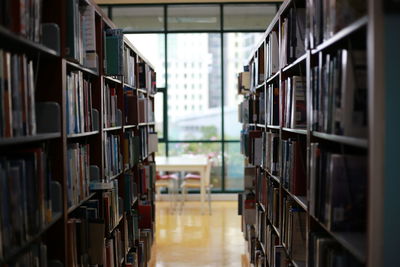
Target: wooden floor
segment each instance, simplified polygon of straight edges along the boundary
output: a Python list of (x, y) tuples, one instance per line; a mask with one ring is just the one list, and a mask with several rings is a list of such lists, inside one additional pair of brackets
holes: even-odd
[(156, 240), (152, 252), (152, 258), (149, 264), (150, 267), (211, 266), (219, 267), (226, 266), (232, 267), (237, 266), (245, 267), (249, 266), (247, 258), (245, 254), (245, 245), (243, 236), (240, 227), (241, 227), (240, 218), (237, 214), (237, 201), (213, 201), (212, 215), (201, 215), (200, 202), (186, 202), (183, 212), (180, 214), (172, 213), (168, 202), (156, 202)]

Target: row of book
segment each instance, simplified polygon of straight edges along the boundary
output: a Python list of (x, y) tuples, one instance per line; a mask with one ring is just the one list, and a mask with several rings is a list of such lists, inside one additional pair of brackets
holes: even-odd
[(340, 135), (359, 137), (367, 137), (367, 103), (366, 50), (352, 50), (342, 49), (333, 54), (320, 55), (321, 66), (314, 67), (311, 71), (312, 118), (312, 130)]
[(281, 156), (282, 154), (282, 175), (281, 173), (283, 187), (287, 188), (291, 193), (297, 196), (306, 196), (306, 164), (305, 146), (306, 148), (305, 140), (291, 138), (291, 139), (281, 141), (282, 145), (281, 147), (282, 149)]
[(7, 137), (16, 137), (36, 134), (36, 121), (35, 98), (35, 83), (34, 79), (35, 75), (33, 68), (33, 61), (23, 54), (12, 54), (0, 49), (0, 138)]
[(145, 98), (144, 96), (137, 98), (138, 102), (138, 122), (141, 123), (154, 122), (154, 114), (153, 103), (152, 99)]
[(268, 266), (281, 266), (277, 264), (279, 263), (275, 264), (275, 254), (274, 252), (275, 246), (279, 245), (279, 238), (273, 228), (270, 224), (267, 224), (266, 229), (265, 227), (266, 235), (266, 242), (264, 246), (265, 248), (265, 253), (267, 263), (268, 261)]
[(262, 163), (263, 152), (262, 154), (263, 147), (263, 135), (261, 130), (251, 129), (247, 129), (247, 128), (241, 131), (241, 153), (247, 157), (248, 157), (249, 163), (250, 164), (256, 166), (260, 166)]
[(304, 210), (294, 204), (293, 200), (285, 196), (283, 198), (282, 221), (282, 244), (284, 244), (288, 254), (290, 258), (296, 262), (300, 263), (301, 262), (305, 264), (306, 258), (306, 249), (307, 227), (306, 219), (307, 215)]
[(147, 92), (151, 94), (155, 94), (157, 90), (156, 85), (156, 72), (150, 68), (150, 66), (144, 62), (139, 62), (138, 65), (138, 76), (139, 74), (138, 81), (138, 88), (146, 90)]
[(139, 123), (138, 108), (138, 98), (133, 88), (125, 86), (124, 89), (124, 103), (125, 109), (124, 114), (125, 118), (125, 124), (128, 125), (136, 125)]
[(123, 164), (122, 155), (120, 149), (121, 139), (120, 141), (120, 136), (115, 134), (107, 134), (106, 138), (104, 140), (104, 168), (105, 178), (106, 182), (109, 182), (110, 177), (111, 177), (120, 173), (123, 171)]
[(307, 46), (312, 49), (324, 41), (331, 37), (336, 33), (367, 13), (367, 3), (364, 1), (350, 1), (333, 0), (329, 1), (306, 1), (306, 14), (307, 12), (305, 35), (306, 37), (305, 42)]
[(360, 267), (365, 265), (361, 263), (352, 256), (349, 252), (344, 249), (331, 237), (325, 233), (321, 232), (311, 232), (309, 236), (309, 262), (308, 266), (313, 267), (318, 267), (322, 266), (327, 267), (341, 266), (346, 267)]
[(135, 56), (132, 50), (125, 46), (124, 49), (124, 59), (123, 57), (124, 63), (123, 61), (124, 69), (123, 67), (124, 73), (124, 83), (125, 83), (133, 87), (136, 87), (136, 69), (135, 67), (136, 63)]
[(366, 220), (367, 192), (367, 156), (333, 153), (328, 150), (317, 143), (311, 143), (310, 178), (310, 194), (309, 198), (310, 204), (310, 214), (326, 225), (329, 230), (334, 231), (346, 231), (361, 232), (365, 231)]
[(67, 110), (66, 112), (67, 116), (67, 134), (73, 134), (78, 133), (89, 132), (98, 127), (93, 125), (92, 112), (92, 83), (88, 80), (83, 77), (83, 73), (80, 71), (72, 71), (67, 74), (67, 84), (66, 88), (67, 92), (66, 104)]
[(273, 175), (277, 175), (279, 172), (279, 148), (280, 138), (278, 133), (268, 132), (263, 132), (263, 160), (262, 165), (269, 173)]
[(102, 205), (104, 213), (105, 226), (106, 232), (111, 232), (120, 222), (120, 220), (123, 215), (123, 200), (119, 196), (118, 180), (114, 179), (112, 182), (113, 186), (111, 190), (108, 190), (102, 193), (102, 199), (103, 203)]
[(281, 68), (283, 68), (294, 61), (305, 53), (305, 8), (302, 8), (294, 6), (288, 10), (287, 16), (282, 20), (281, 31), (281, 35), (280, 46), (281, 50), (279, 54), (280, 56), (279, 62)]
[(90, 148), (89, 144), (72, 143), (68, 144), (67, 155), (67, 202), (68, 208), (78, 204), (88, 196), (89, 196), (90, 174)]
[(295, 129), (302, 129), (306, 128), (307, 124), (307, 112), (306, 108), (307, 104), (306, 97), (306, 81), (305, 77), (298, 76), (294, 76), (288, 78), (281, 83), (283, 96), (282, 101), (282, 127), (290, 128)]
[(123, 143), (124, 147), (123, 151), (124, 169), (131, 168), (138, 163), (139, 163), (140, 147), (140, 141), (139, 136), (135, 136), (135, 134), (133, 130), (129, 130), (124, 133), (124, 138)]
[[(269, 125), (279, 125), (279, 88), (273, 84), (268, 84), (266, 90), (266, 120), (266, 124)], [(261, 98), (260, 96), (260, 101), (265, 101)], [(261, 102), (260, 105), (265, 102)]]
[(3, 0), (0, 6), (0, 25), (5, 27), (18, 34), (32, 41), (37, 42), (41, 41), (42, 8), (43, 4), (41, 0)]
[(279, 71), (279, 51), (278, 36), (278, 32), (276, 31), (271, 31), (271, 32), (268, 37), (265, 44), (266, 55), (265, 60), (266, 72), (265, 79), (267, 79)]
[(254, 57), (249, 64), (250, 87), (250, 90), (254, 90), (257, 86), (262, 84), (263, 83), (265, 78), (264, 67), (264, 49), (259, 48), (255, 53)]
[(89, 68), (94, 69), (98, 69), (98, 61), (96, 49), (96, 41), (95, 8), (86, 0), (72, 0), (68, 1), (67, 10), (68, 15), (67, 18), (67, 32), (66, 53), (68, 57)]
[(267, 213), (267, 217), (271, 224), (277, 228), (278, 230), (280, 227), (280, 221), (279, 223), (280, 217), (280, 197), (279, 192), (280, 190), (278, 185), (273, 180), (269, 179), (267, 185), (267, 193), (266, 191), (267, 198), (267, 204), (266, 209)]
[(104, 106), (103, 104), (104, 110), (104, 127), (106, 128), (120, 126), (122, 125), (122, 114), (120, 110), (118, 108), (118, 98), (117, 89), (113, 86), (107, 83), (106, 82), (104, 89)]
[(52, 174), (48, 159), (48, 155), (45, 148), (36, 148), (24, 149), (17, 152), (11, 152), (6, 156), (0, 157), (0, 251), (0, 255), (8, 256), (13, 250), (29, 241), (43, 229), (48, 224), (52, 222), (56, 208), (60, 209), (61, 195), (56, 195), (61, 193), (61, 184), (52, 181)]

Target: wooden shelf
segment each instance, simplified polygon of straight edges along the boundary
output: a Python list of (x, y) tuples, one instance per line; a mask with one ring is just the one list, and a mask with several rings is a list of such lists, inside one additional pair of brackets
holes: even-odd
[(264, 213), (266, 212), (266, 208), (265, 207), (262, 203), (259, 202), (257, 203), (258, 205)]
[(22, 144), (29, 143), (39, 142), (59, 138), (61, 137), (61, 133), (57, 132), (58, 133), (50, 133), (33, 135), (29, 136), (25, 136), (8, 138), (0, 138), (0, 146), (6, 146)]
[(261, 89), (262, 88), (264, 88), (266, 83), (264, 81), (262, 84), (258, 85), (255, 87), (255, 91), (257, 91)]
[(283, 127), (282, 130), (288, 132), (290, 132), (303, 135), (307, 135), (307, 130), (305, 129), (295, 129)]
[(81, 201), (77, 205), (71, 206), (73, 207), (68, 208), (68, 212), (67, 212), (68, 214), (72, 213), (72, 212), (83, 204), (90, 199), (96, 194), (94, 193), (90, 193), (86, 198)]
[(367, 26), (368, 22), (368, 16), (364, 16), (338, 32), (333, 36), (316, 47), (316, 49), (312, 50), (312, 54), (315, 54), (333, 45), (342, 40), (350, 35)]
[[(305, 64), (305, 61), (307, 57), (307, 54), (306, 53), (304, 54), (298, 58), (292, 63), (286, 66), (282, 69), (282, 72), (286, 72), (290, 71), (295, 67), (297, 67), (302, 64)], [(304, 73), (305, 75), (305, 71), (304, 69)]]
[(340, 143), (357, 147), (364, 148), (368, 148), (368, 141), (367, 139), (352, 137), (343, 136), (330, 134), (312, 131), (312, 136), (322, 139), (326, 140)]
[(90, 131), (92, 132), (87, 132), (72, 134), (67, 135), (68, 140), (69, 139), (78, 138), (84, 137), (91, 136), (95, 135), (99, 133), (99, 131)]
[(129, 129), (137, 128), (139, 126), (135, 125), (127, 125), (123, 126), (123, 128), (124, 130)]
[(119, 84), (122, 84), (122, 81), (117, 79), (110, 76), (107, 76), (103, 75), (104, 79), (107, 81)]
[(39, 54), (46, 56), (55, 57), (59, 57), (59, 53), (52, 49), (47, 47), (42, 44), (31, 41), (13, 32), (2, 26), (0, 26), (0, 38), (2, 41), (2, 48), (7, 48), (7, 50), (14, 52), (20, 52), (34, 54)]
[(275, 80), (275, 79), (279, 77), (280, 73), (280, 71), (277, 72), (270, 77), (266, 80), (266, 83), (269, 84)]
[(147, 124), (150, 126), (153, 126), (157, 123), (153, 122), (148, 122)]
[(129, 84), (125, 83), (123, 83), (123, 86), (126, 87), (133, 89), (135, 89), (137, 88)]
[(117, 229), (123, 218), (123, 214), (122, 216), (120, 216), (116, 224), (117, 225), (113, 225), (115, 226), (109, 231), (110, 236), (114, 231), (116, 229)]
[(145, 126), (149, 125), (145, 122), (143, 123), (139, 123), (138, 126)]
[(32, 244), (39, 240), (41, 236), (51, 228), (56, 222), (62, 218), (62, 212), (59, 212), (54, 214), (51, 222), (43, 227), (43, 229), (41, 230), (27, 242), (18, 248), (14, 249), (12, 252), (7, 255), (2, 259), (0, 259), (0, 264), (2, 265), (6, 263), (8, 263), (16, 259), (24, 253), (30, 248)]
[(124, 173), (124, 171), (123, 171), (119, 172), (119, 173), (109, 177), (107, 177), (107, 179), (112, 180), (116, 179), (117, 177)]
[(122, 126), (117, 126), (115, 127), (103, 128), (103, 132), (115, 131), (123, 129), (122, 128)]
[(256, 124), (256, 127), (262, 128), (266, 128), (267, 127), (263, 124)]
[(268, 170), (264, 168), (265, 171), (268, 175), (270, 177), (274, 180), (279, 184), (280, 184), (280, 178), (278, 176), (271, 174)]
[(66, 59), (67, 66), (72, 67), (74, 69), (79, 70), (86, 73), (97, 77), (99, 75), (97, 69), (96, 71), (85, 67), (75, 62), (71, 60), (73, 59)]

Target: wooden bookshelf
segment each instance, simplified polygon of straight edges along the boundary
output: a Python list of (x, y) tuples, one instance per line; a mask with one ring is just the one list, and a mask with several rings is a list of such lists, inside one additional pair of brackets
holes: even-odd
[[(241, 193), (242, 205), (242, 218), (243, 230), (246, 239), (255, 238), (258, 242), (249, 243), (252, 263), (261, 262), (261, 266), (270, 266), (275, 257), (286, 258), (287, 266), (313, 266), (317, 257), (326, 259), (326, 252), (316, 249), (315, 242), (325, 239), (332, 243), (326, 248), (329, 253), (343, 253), (345, 260), (344, 266), (372, 266), (367, 261), (367, 248), (372, 246), (369, 242), (370, 231), (366, 230), (369, 223), (367, 216), (369, 193), (368, 157), (370, 148), (368, 117), (370, 112), (368, 98), (372, 88), (361, 87), (367, 83), (367, 59), (368, 55), (367, 32), (370, 23), (366, 8), (345, 23), (336, 25), (312, 25), (305, 29), (302, 23), (316, 21), (306, 17), (317, 13), (305, 11), (313, 1), (295, 0), (286, 0), (282, 4), (275, 17), (268, 26), (260, 41), (256, 43), (244, 69), (249, 69), (250, 84), (239, 84), (239, 88), (251, 88), (239, 92), (245, 95), (238, 114), (244, 127), (241, 133), (241, 151), (246, 156), (245, 167), (256, 169), (252, 188), (248, 186), (248, 173), (245, 192)], [(269, 246), (283, 246), (284, 254), (267, 253), (263, 240), (265, 236), (259, 232), (270, 228), (278, 241)], [(344, 215), (342, 220), (332, 216), (333, 209), (341, 209), (341, 201), (352, 207), (351, 213), (360, 213), (357, 219), (350, 214)], [(358, 99), (361, 108), (357, 110), (343, 101), (343, 95), (348, 99), (354, 99), (358, 93), (366, 97)], [(351, 197), (345, 191), (345, 184), (336, 177), (346, 177), (353, 181)], [(266, 127), (256, 127), (264, 124), (263, 118), (273, 118), (279, 122), (266, 123)], [(262, 87), (267, 94), (272, 89), (277, 99), (270, 96), (262, 98)], [(358, 86), (349, 83), (348, 76), (357, 79)], [(249, 236), (251, 227), (257, 228), (255, 236)], [(357, 61), (345, 61), (354, 55), (358, 55)], [(351, 121), (358, 114), (363, 121)], [(262, 55), (264, 61), (259, 60), (260, 51), (268, 51)], [(321, 15), (320, 20), (333, 15), (329, 11), (328, 15)], [(360, 201), (356, 203), (350, 202), (356, 196)], [(289, 235), (292, 244), (286, 244)], [(271, 50), (280, 55), (275, 58)], [(253, 78), (265, 75), (265, 79)], [(246, 77), (247, 73), (241, 73), (241, 77)], [(277, 35), (278, 47), (274, 42)], [(349, 165), (340, 165), (342, 161)], [(338, 169), (343, 171), (340, 176)]]
[[(91, 245), (100, 253), (108, 249), (105, 244), (124, 245), (119, 248), (123, 255), (116, 255), (111, 251), (117, 266), (124, 266), (126, 260), (136, 254), (136, 259), (144, 259), (147, 244), (153, 240), (155, 220), (154, 209), (155, 152), (148, 150), (149, 144), (140, 140), (155, 130), (155, 122), (148, 122), (154, 115), (154, 97), (156, 90), (154, 67), (116, 27), (93, 0), (83, 1), (70, 1), (32, 0), (32, 4), (41, 4), (43, 12), (34, 22), (26, 26), (28, 35), (18, 28), (13, 28), (0, 19), (0, 60), (10, 58), (12, 67), (5, 77), (5, 70), (1, 68), (1, 77), (13, 78), (12, 87), (8, 88), (13, 101), (21, 101), (21, 105), (11, 111), (22, 116), (21, 127), (18, 118), (8, 121), (1, 122), (0, 141), (1, 152), (0, 173), (1, 184), (10, 170), (4, 168), (12, 161), (19, 160), (15, 168), (24, 183), (34, 181), (37, 188), (32, 185), (26, 191), (16, 186), (9, 192), (20, 197), (20, 203), (12, 202), (8, 194), (0, 193), (2, 205), (0, 216), (0, 265), (30, 265), (26, 262), (36, 262), (41, 266), (53, 265), (72, 266), (76, 260), (71, 255), (89, 259), (87, 250), (79, 251), (85, 255), (77, 255), (76, 235), (85, 228), (77, 227), (81, 223), (89, 224), (87, 229), (104, 229), (104, 232), (96, 232), (97, 242)], [(59, 51), (44, 45), (45, 36), (34, 34), (44, 23), (54, 23), (59, 30), (58, 36), (46, 36), (52, 40), (51, 44), (59, 43)], [(114, 163), (116, 176), (106, 177), (107, 161), (109, 150), (106, 146), (109, 135), (119, 141), (112, 144), (118, 153)], [(112, 90), (113, 111), (109, 115), (117, 122), (106, 128), (104, 122), (109, 121), (106, 90), (107, 85)], [(112, 189), (90, 190), (90, 183), (112, 183)], [(14, 241), (3, 239), (5, 235), (13, 236), (23, 228), (22, 240)], [(23, 79), (24, 96), (18, 96), (15, 89)], [(139, 123), (147, 129), (143, 132), (136, 117), (140, 111), (147, 120)], [(118, 52), (111, 47), (116, 39), (125, 48)], [(135, 151), (137, 159), (126, 159), (126, 150)], [(139, 111), (138, 96), (147, 99), (146, 105)], [(16, 214), (28, 214), (18, 218), (2, 209), (6, 206)], [(27, 216), (34, 212), (41, 216), (37, 223), (33, 225), (34, 218)], [(87, 262), (86, 265), (103, 265), (103, 256), (97, 255), (101, 262)], [(84, 26), (74, 20), (84, 16), (88, 24)], [(137, 98), (135, 103), (126, 101), (127, 93)], [(10, 16), (12, 23), (16, 25), (20, 22), (18, 16)], [(105, 224), (115, 217), (111, 232)], [(135, 141), (126, 145), (125, 140), (129, 134)], [(12, 112), (2, 105), (1, 115)], [(142, 230), (150, 233), (146, 238), (139, 236)], [(118, 73), (112, 74), (113, 60)], [(148, 262), (136, 262), (141, 266), (146, 266)], [(143, 219), (150, 224), (141, 227)], [(144, 240), (145, 246), (139, 246), (139, 240)], [(11, 5), (12, 0), (6, 0), (6, 7)], [(106, 205), (114, 206), (106, 213)], [(1, 82), (0, 93), (5, 92)], [(1, 8), (0, 12), (12, 12)], [(130, 60), (124, 65), (124, 57)], [(21, 97), (26, 97), (26, 102), (22, 102)], [(141, 85), (138, 90), (133, 84)], [(134, 119), (128, 122), (128, 115)], [(16, 11), (21, 7), (15, 4)], [(149, 109), (153, 114), (147, 115)]]

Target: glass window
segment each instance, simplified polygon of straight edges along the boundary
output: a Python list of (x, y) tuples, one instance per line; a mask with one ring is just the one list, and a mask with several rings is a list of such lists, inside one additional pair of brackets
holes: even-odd
[(164, 12), (162, 6), (142, 7), (131, 7), (124, 6), (120, 7), (112, 7), (112, 18), (113, 22), (118, 26), (116, 27), (122, 28), (126, 31), (159, 31), (164, 30)]
[[(185, 84), (198, 83), (204, 85), (198, 91), (199, 97), (195, 100), (200, 107), (199, 108), (203, 112), (193, 112), (189, 108), (179, 112), (173, 110), (168, 112), (168, 131), (170, 140), (214, 140), (221, 139), (221, 110), (220, 106), (221, 98), (221, 66), (220, 61), (221, 45), (220, 34), (196, 33), (198, 34), (168, 34), (168, 62), (178, 61), (189, 65), (200, 62), (208, 63), (195, 70), (203, 75), (203, 79), (197, 81), (193, 81), (190, 75), (183, 76), (191, 69), (181, 69), (177, 70), (172, 68), (168, 70), (172, 75), (175, 71), (183, 74), (177, 78), (168, 80), (168, 94), (182, 94), (182, 90), (177, 90), (177, 84)], [(190, 45), (193, 41), (197, 46)], [(215, 106), (213, 102), (219, 103)], [(184, 103), (175, 103), (181, 105)]]
[[(224, 76), (224, 121), (225, 125), (224, 129), (225, 135), (225, 139), (230, 140), (238, 140), (239, 138), (240, 131), (242, 127), (238, 120), (238, 104), (242, 101), (242, 97), (237, 97), (237, 73), (243, 71), (243, 66), (246, 64), (255, 43), (259, 41), (263, 34), (261, 33), (224, 33), (224, 62), (223, 66)], [(236, 47), (235, 43), (239, 45)], [(252, 41), (247, 41), (249, 39)], [(237, 54), (237, 56), (233, 55)]]
[[(221, 143), (198, 142), (198, 143), (168, 143), (169, 153), (170, 156), (195, 155), (199, 155), (210, 156), (212, 161), (210, 177), (210, 181), (213, 185), (213, 189), (218, 190), (222, 190), (222, 152), (221, 154), (222, 148)], [(243, 185), (243, 179), (242, 182)]]
[[(220, 10), (219, 5), (173, 5), (168, 7), (167, 11), (168, 17), (167, 22), (168, 26), (168, 30), (182, 30), (186, 31), (199, 30), (220, 30)], [(195, 44), (195, 42), (192, 43)]]
[(251, 5), (247, 4), (239, 5), (234, 4), (230, 5), (224, 5), (223, 9), (224, 15), (224, 30), (260, 30), (265, 31), (267, 27), (274, 17), (277, 11), (275, 5), (267, 4), (257, 4)]
[(239, 142), (235, 143), (226, 143), (225, 148), (225, 163), (226, 167), (225, 180), (225, 189), (229, 191), (230, 190), (243, 190), (244, 182), (243, 183), (244, 167), (244, 158), (240, 151), (240, 143)]
[(155, 121), (156, 123), (155, 128), (158, 134), (158, 138), (164, 138), (163, 115), (164, 117), (164, 93), (162, 93), (158, 92), (155, 96)]
[(140, 52), (147, 59), (154, 65), (156, 73), (156, 82), (158, 88), (163, 88), (166, 86), (165, 81), (165, 34), (127, 34), (125, 35)]

